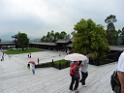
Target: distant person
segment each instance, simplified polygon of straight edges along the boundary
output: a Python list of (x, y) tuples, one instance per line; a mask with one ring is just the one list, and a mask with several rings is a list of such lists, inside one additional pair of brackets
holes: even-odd
[(4, 61), (2, 59), (1, 57), (1, 61)]
[(5, 60), (4, 59), (4, 56), (5, 54), (2, 50), (2, 56), (1, 61)]
[(31, 58), (31, 53), (29, 53), (28, 56), (28, 58)]
[(74, 62), (70, 64), (70, 69), (71, 83), (69, 89), (72, 91), (77, 91), (79, 84), (80, 74), (79, 73), (80, 63), (78, 62)]
[(88, 76), (88, 66), (89, 60), (88, 57), (86, 61), (85, 59), (81, 64), (80, 69), (81, 67), (81, 78), (80, 82), (81, 82), (83, 86), (86, 86), (86, 79)]
[(5, 53), (3, 52), (2, 52), (3, 54), (2, 53), (3, 57)]
[(4, 59), (4, 55), (2, 55), (2, 62)]
[(4, 61), (4, 56), (2, 55), (1, 61)]
[(28, 57), (29, 59), (29, 55), (28, 53)]
[(37, 63), (39, 64), (39, 60), (40, 61), (38, 57), (37, 59)]
[(32, 71), (33, 75), (35, 75), (35, 64), (31, 63), (30, 64), (30, 68)]
[(121, 93), (124, 93), (124, 51), (123, 51), (120, 56), (118, 60), (117, 73), (121, 86)]
[(68, 55), (70, 52), (69, 48), (68, 50), (67, 48), (66, 54)]

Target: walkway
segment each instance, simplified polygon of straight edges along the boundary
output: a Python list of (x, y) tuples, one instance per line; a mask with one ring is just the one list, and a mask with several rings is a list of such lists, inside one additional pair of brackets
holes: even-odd
[[(31, 71), (27, 69), (26, 62), (25, 62), (27, 59), (27, 54), (22, 54), (18, 55), (12, 55), (9, 57), (5, 57), (7, 58), (3, 61), (5, 62), (0, 62), (0, 93), (68, 93), (68, 87), (70, 83), (69, 68), (63, 70), (59, 70), (52, 68), (44, 68), (36, 69), (36, 75), (32, 75)], [(80, 93), (114, 93), (111, 91), (110, 82), (110, 76), (115, 68), (116, 68), (116, 64), (114, 63), (112, 64), (110, 64), (98, 67), (90, 65), (89, 66), (89, 75), (87, 79), (87, 87), (83, 87), (80, 83), (79, 91), (80, 89)], [(56, 56), (56, 57), (53, 58), (58, 58), (60, 57), (56, 55), (60, 54), (59, 53), (51, 51), (42, 51), (44, 52), (32, 53), (33, 56), (38, 56), (41, 58), (45, 57)], [(43, 62), (43, 61), (44, 60), (40, 61)], [(64, 53), (63, 56), (64, 58)], [(51, 60), (50, 58), (49, 60)], [(42, 57), (41, 56), (42, 54)]]

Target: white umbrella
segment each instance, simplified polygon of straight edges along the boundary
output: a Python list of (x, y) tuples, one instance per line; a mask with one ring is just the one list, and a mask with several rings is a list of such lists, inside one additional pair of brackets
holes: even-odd
[(77, 53), (74, 53), (66, 55), (64, 59), (66, 60), (73, 61), (84, 61), (89, 59), (85, 56), (85, 55)]

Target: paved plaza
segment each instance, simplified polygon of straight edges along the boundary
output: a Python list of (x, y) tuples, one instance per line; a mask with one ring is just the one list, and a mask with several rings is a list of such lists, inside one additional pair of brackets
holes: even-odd
[[(69, 68), (64, 69), (62, 70), (58, 70), (54, 68), (40, 68), (36, 69), (36, 73), (34, 76), (32, 73), (28, 68), (27, 70), (27, 64), (28, 60), (27, 53), (23, 54), (9, 55), (5, 55), (5, 60), (0, 62), (0, 93), (67, 93), (69, 92), (68, 88), (71, 81), (71, 79), (69, 75)], [(88, 68), (89, 74), (89, 75), (86, 82), (87, 86), (88, 87), (83, 87), (80, 83), (79, 88), (80, 93), (114, 93), (111, 91), (110, 80), (110, 76), (114, 70), (115, 70), (117, 65), (116, 63), (111, 63), (113, 64), (109, 64), (101, 66), (95, 66), (89, 65), (89, 70)], [(66, 54), (62, 52), (52, 51), (43, 51), (39, 52), (32, 53), (32, 58), (38, 58), (40, 59), (40, 63), (50, 62), (53, 58), (54, 60), (63, 59)], [(0, 58), (2, 54), (0, 52)]]

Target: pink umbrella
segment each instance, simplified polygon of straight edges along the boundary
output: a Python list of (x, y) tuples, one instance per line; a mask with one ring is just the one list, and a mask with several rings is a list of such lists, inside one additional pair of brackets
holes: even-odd
[(29, 61), (28, 64), (30, 63), (35, 65), (37, 64), (33, 61)]

